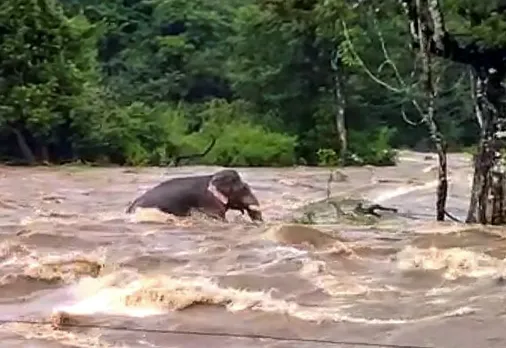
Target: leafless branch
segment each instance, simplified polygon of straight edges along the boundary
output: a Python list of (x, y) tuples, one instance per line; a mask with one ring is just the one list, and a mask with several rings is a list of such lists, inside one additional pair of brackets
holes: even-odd
[(483, 116), (481, 111), (478, 105), (477, 96), (476, 84), (476, 80), (472, 70), (470, 68), (469, 70), (469, 74), (471, 89), (471, 95), (473, 100), (474, 110), (474, 112), (479, 126), (483, 131)]
[(404, 121), (409, 124), (413, 126), (416, 126), (420, 125), (422, 121), (416, 122), (410, 120), (407, 115), (405, 111), (405, 109), (404, 104), (401, 109), (401, 114), (403, 118)]
[(373, 15), (373, 22), (380, 42), (381, 46), (385, 59), (385, 63), (389, 65), (392, 68), (399, 83), (403, 88), (407, 89), (406, 83), (405, 83), (400, 74), (395, 63), (394, 62), (391, 58), (389, 53), (386, 47), (386, 44), (381, 30), (379, 30), (379, 27), (376, 16)]
[[(377, 30), (385, 58), (385, 62), (383, 64), (391, 66), (395, 74), (398, 81), (402, 88), (395, 87), (385, 82), (372, 73), (358, 54), (355, 49), (350, 37), (346, 22), (342, 21), (343, 32), (345, 37), (348, 48), (361, 67), (363, 68), (366, 73), (372, 80), (393, 92), (399, 94), (407, 94), (410, 89), (402, 78), (398, 70), (396, 65), (390, 57), (384, 40), (380, 30)], [(414, 122), (408, 119), (403, 109), (402, 113), (403, 119), (409, 124), (414, 125), (418, 125), (424, 122), (424, 113), (418, 102), (413, 98), (411, 98), (411, 102), (422, 118), (419, 122)]]
[(348, 48), (361, 67), (362, 67), (368, 76), (374, 81), (389, 90), (396, 93), (401, 93), (404, 91), (388, 84), (377, 77), (371, 71), (360, 57), (356, 51), (350, 37), (348, 29), (345, 21), (342, 21), (343, 31), (346, 41)]
[[(464, 71), (456, 81), (450, 88), (440, 91), (439, 94), (445, 94), (450, 92), (456, 89), (461, 86), (467, 74)], [(437, 81), (439, 82), (440, 78), (443, 74), (440, 74), (438, 77)]]

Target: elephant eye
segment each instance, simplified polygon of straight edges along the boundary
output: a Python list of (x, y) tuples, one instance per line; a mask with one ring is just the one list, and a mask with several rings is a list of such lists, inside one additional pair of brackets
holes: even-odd
[(248, 187), (244, 182), (239, 182), (236, 187), (238, 191), (247, 191)]

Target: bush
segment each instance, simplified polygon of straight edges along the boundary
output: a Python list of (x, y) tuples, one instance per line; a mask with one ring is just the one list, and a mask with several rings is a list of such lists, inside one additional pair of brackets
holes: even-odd
[[(178, 151), (186, 130), (185, 114), (179, 109), (170, 105), (160, 105), (154, 108), (140, 102), (136, 102), (126, 106), (120, 106), (105, 101), (101, 103), (97, 102), (93, 111), (88, 110), (89, 113), (100, 113), (101, 117), (89, 117), (87, 132), (75, 141), (75, 147), (79, 157), (88, 161), (95, 161), (99, 158), (104, 158), (108, 162), (130, 165), (166, 165), (169, 161)], [(77, 120), (85, 119), (81, 116)], [(79, 129), (86, 125), (79, 125)]]
[(321, 166), (336, 166), (339, 162), (339, 157), (333, 149), (320, 149), (317, 151), (318, 165)]
[(223, 134), (218, 138), (217, 143), (207, 158), (202, 162), (230, 166), (286, 166), (293, 165), (295, 156), (294, 151), (296, 142), (294, 137), (268, 131), (261, 126), (245, 123), (236, 122), (228, 125), (223, 128)]
[(175, 156), (202, 152), (214, 135), (217, 139), (216, 145), (206, 157), (195, 160), (196, 163), (229, 166), (286, 166), (294, 164), (296, 138), (268, 130), (249, 121), (243, 104), (231, 104), (220, 101), (214, 101), (205, 105), (196, 117), (203, 123), (199, 131), (190, 131), (190, 121), (196, 121), (188, 116), (191, 111), (182, 106), (163, 104), (151, 107), (139, 101), (123, 107), (105, 104), (94, 104), (94, 109), (88, 112), (100, 113), (102, 117), (89, 118), (88, 131), (84, 136), (76, 140), (79, 156), (88, 161), (96, 161), (103, 158), (108, 162), (130, 165), (167, 165)]
[(366, 132), (349, 131), (349, 149), (345, 164), (360, 165), (368, 164), (378, 166), (386, 166), (395, 165), (397, 152), (390, 145), (392, 139), (396, 132), (396, 128), (391, 128), (384, 126), (372, 131)]
[(205, 109), (200, 114), (203, 124), (201, 131), (190, 135), (187, 140), (192, 139), (192, 144), (199, 144), (199, 149), (203, 149), (213, 136), (217, 138), (216, 144), (207, 156), (200, 161), (204, 164), (214, 164), (226, 166), (287, 166), (295, 164), (295, 155), (296, 137), (270, 131), (262, 126), (254, 124), (251, 120), (258, 117), (250, 110), (248, 105), (242, 102), (229, 103), (215, 100), (207, 104)]

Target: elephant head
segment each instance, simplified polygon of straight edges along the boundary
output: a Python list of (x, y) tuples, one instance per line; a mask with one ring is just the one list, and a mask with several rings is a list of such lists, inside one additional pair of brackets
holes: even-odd
[(262, 213), (260, 209), (259, 201), (250, 189), (249, 185), (242, 180), (238, 173), (234, 170), (227, 169), (218, 172), (213, 175), (209, 183), (208, 189), (218, 200), (222, 202), (227, 209), (237, 210), (244, 214), (245, 210), (252, 221), (263, 221)]

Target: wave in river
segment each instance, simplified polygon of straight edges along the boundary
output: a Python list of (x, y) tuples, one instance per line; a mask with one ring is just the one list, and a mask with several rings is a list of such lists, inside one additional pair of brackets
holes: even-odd
[(460, 308), (429, 317), (408, 319), (380, 319), (354, 317), (342, 312), (339, 308), (312, 308), (300, 305), (295, 302), (274, 298), (270, 292), (262, 291), (250, 291), (232, 288), (221, 287), (210, 279), (203, 277), (174, 277), (162, 275), (148, 277), (123, 271), (98, 279), (83, 279), (73, 287), (72, 292), (75, 296), (74, 303), (54, 308), (56, 312), (62, 311), (66, 313), (77, 315), (91, 315), (99, 313), (112, 315), (143, 316), (157, 315), (176, 310), (183, 310), (196, 305), (212, 305), (222, 307), (231, 312), (250, 310), (291, 316), (302, 320), (319, 322), (326, 321), (377, 324), (399, 324), (433, 319), (438, 317), (459, 315), (472, 310), (468, 308)]

